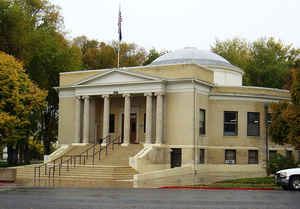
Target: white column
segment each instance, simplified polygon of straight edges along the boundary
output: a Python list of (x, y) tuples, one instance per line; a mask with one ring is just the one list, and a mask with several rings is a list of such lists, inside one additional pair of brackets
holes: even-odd
[(89, 143), (89, 119), (90, 121), (89, 116), (90, 113), (89, 108), (90, 110), (90, 105), (89, 96), (85, 96), (83, 97), (84, 99), (84, 118), (83, 135), (83, 143)]
[(108, 144), (107, 143), (107, 140), (105, 139), (109, 134), (109, 125), (110, 109), (110, 100), (109, 95), (102, 95), (103, 99), (104, 97), (104, 102), (103, 119), (103, 139), (104, 139), (102, 143), (104, 145)]
[(163, 130), (163, 97), (164, 93), (163, 92), (159, 92), (154, 94), (157, 96), (156, 105), (156, 144), (162, 144)]
[(145, 144), (151, 144), (152, 140), (152, 93), (148, 93), (144, 94), (146, 97), (146, 135)]
[(81, 139), (81, 98), (80, 96), (76, 96), (75, 99), (76, 99), (75, 116), (75, 143), (80, 143)]
[(124, 111), (124, 139), (123, 146), (128, 146), (128, 145), (130, 141), (130, 110), (131, 112), (130, 107), (130, 94), (124, 94), (123, 97), (125, 98)]

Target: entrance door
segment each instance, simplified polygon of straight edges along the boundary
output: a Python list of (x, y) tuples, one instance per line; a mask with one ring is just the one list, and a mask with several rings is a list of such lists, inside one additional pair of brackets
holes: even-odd
[(136, 113), (131, 113), (130, 120), (130, 143), (132, 144), (136, 143), (136, 135), (137, 123), (136, 125), (137, 119), (136, 121), (137, 117)]
[[(136, 142), (137, 128), (137, 114), (135, 113), (131, 113), (130, 118), (130, 143), (133, 144), (138, 142)], [(124, 140), (124, 114), (122, 114), (122, 130), (121, 132), (122, 144)]]
[(122, 114), (122, 117), (121, 124), (122, 122), (121, 127), (121, 143), (125, 142), (124, 141), (124, 114)]
[(171, 168), (177, 167), (181, 167), (182, 155), (181, 148), (172, 148), (171, 151)]

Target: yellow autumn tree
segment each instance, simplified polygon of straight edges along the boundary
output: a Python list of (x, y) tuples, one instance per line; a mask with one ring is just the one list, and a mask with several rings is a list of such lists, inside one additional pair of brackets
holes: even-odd
[(19, 62), (13, 57), (0, 51), (0, 145), (6, 145), (8, 148), (8, 164), (15, 164), (17, 154), (16, 152), (19, 142), (28, 143), (29, 137), (34, 126), (39, 126), (33, 119), (33, 115), (37, 115), (42, 111), (45, 106), (45, 100), (47, 95), (46, 91), (40, 89), (31, 81), (23, 68), (22, 63)]

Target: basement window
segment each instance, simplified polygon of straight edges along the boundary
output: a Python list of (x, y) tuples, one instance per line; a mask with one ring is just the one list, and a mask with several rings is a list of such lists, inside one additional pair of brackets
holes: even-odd
[(236, 150), (225, 150), (225, 164), (236, 164)]
[(292, 153), (292, 151), (287, 150), (286, 153), (286, 158), (288, 159), (292, 159), (293, 158)]
[(270, 160), (276, 157), (277, 153), (277, 151), (275, 150), (270, 150), (269, 153), (269, 158)]
[(205, 149), (200, 149), (199, 152), (199, 164), (204, 164), (205, 162)]
[(258, 151), (256, 150), (248, 150), (248, 164), (258, 164)]

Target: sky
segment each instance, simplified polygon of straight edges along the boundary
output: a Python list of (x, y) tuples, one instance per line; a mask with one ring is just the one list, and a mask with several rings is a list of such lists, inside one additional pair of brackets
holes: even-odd
[(235, 38), (235, 37), (242, 38), (252, 41), (262, 37), (274, 37), (281, 40), (286, 44), (291, 44), (295, 47), (300, 48), (300, 0), (50, 0), (51, 3), (60, 6), (62, 15), (64, 17), (65, 29), (68, 33), (67, 37), (70, 39), (81, 35), (85, 35), (90, 39), (107, 42), (118, 39), (118, 14), (119, 6), (121, 4), (123, 41), (131, 43), (133, 42), (148, 50), (152, 48), (159, 50), (173, 50), (188, 47), (196, 47), (199, 49), (208, 50), (214, 44), (217, 39), (224, 40)]

